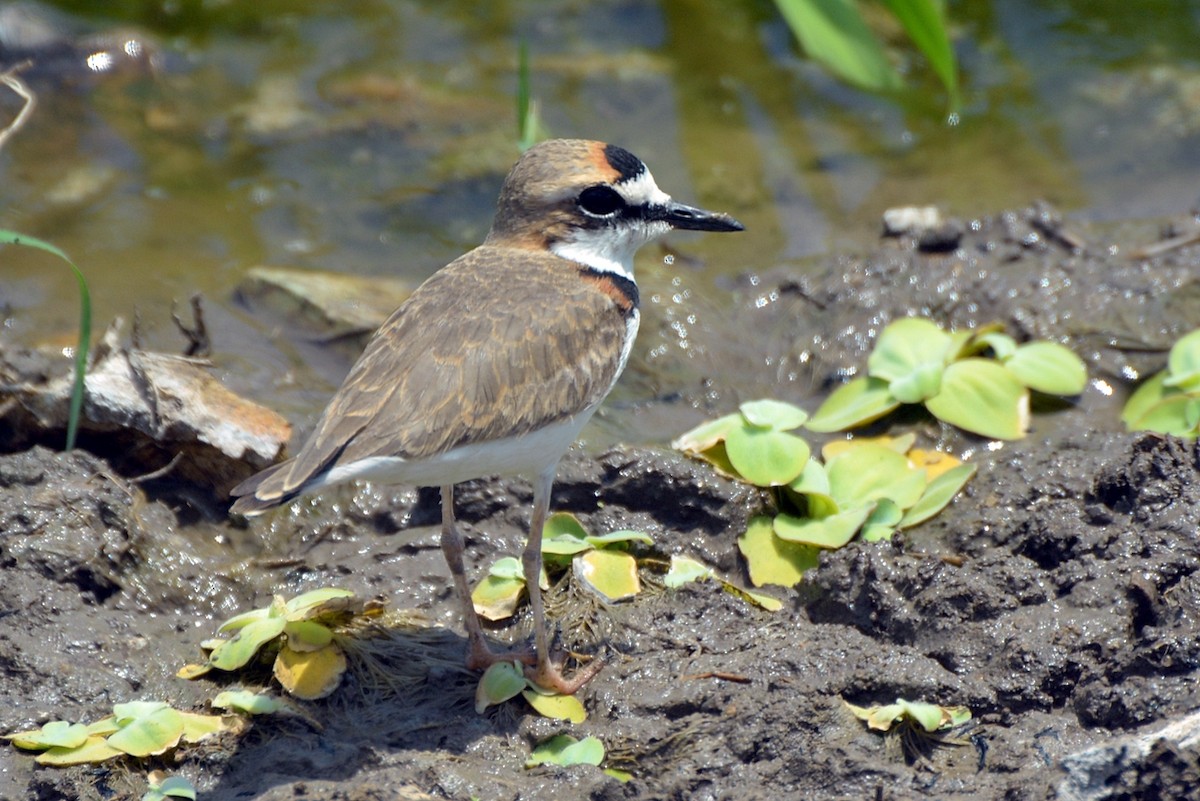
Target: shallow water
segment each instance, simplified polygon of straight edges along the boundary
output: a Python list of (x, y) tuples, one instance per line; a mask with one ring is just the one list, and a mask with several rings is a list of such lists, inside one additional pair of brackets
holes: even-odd
[[(143, 343), (170, 351), (180, 347), (169, 313), (172, 301), (203, 293), (222, 378), (302, 421), (327, 399), (346, 363), (275, 334), (280, 320), (238, 307), (231, 293), (251, 265), (264, 263), (420, 279), (483, 238), (499, 182), (516, 155), (513, 102), (517, 40), (529, 42), (533, 89), (550, 133), (618, 141), (643, 156), (664, 188), (687, 201), (728, 211), (748, 224), (738, 237), (673, 236), (681, 257), (668, 267), (651, 247), (640, 260), (645, 296), (676, 307), (681, 285), (696, 299), (719, 305), (724, 277), (839, 250), (858, 250), (877, 236), (881, 211), (892, 205), (936, 203), (949, 213), (978, 213), (1047, 198), (1078, 220), (1184, 214), (1196, 204), (1200, 158), (1200, 69), (1193, 49), (1200, 12), (1182, 3), (1133, 14), (1120, 4), (1033, 2), (952, 5), (950, 12), (963, 75), (965, 107), (951, 125), (944, 96), (928, 69), (897, 40), (891, 49), (907, 70), (908, 93), (883, 99), (846, 87), (800, 56), (790, 34), (769, 3), (724, 4), (691, 0), (616, 4), (417, 2), (394, 0), (345, 7), (316, 3), (210, 5), (121, 3), (25, 6), (54, 32), (53, 44), (32, 48), (9, 40), (0, 63), (32, 54), (36, 65), (25, 75), (40, 102), (28, 125), (0, 151), (0, 225), (51, 240), (72, 254), (91, 280), (98, 327), (116, 315), (139, 317)], [(69, 345), (77, 314), (75, 287), (68, 271), (45, 256), (7, 247), (0, 255), (0, 296), (5, 334), (19, 342)], [(0, 120), (17, 113), (17, 98), (0, 89)], [(110, 70), (90, 73), (87, 59), (99, 52), (109, 53)], [(635, 402), (642, 391), (627, 382), (623, 397)]]

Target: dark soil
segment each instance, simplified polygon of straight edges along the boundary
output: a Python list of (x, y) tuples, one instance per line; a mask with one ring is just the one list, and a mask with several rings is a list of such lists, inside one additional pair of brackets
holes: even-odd
[[(1132, 379), (1162, 368), (1168, 344), (1200, 321), (1200, 251), (1194, 248), (1138, 263), (1098, 245), (1072, 253), (1038, 210), (977, 221), (956, 250), (931, 254), (894, 240), (868, 258), (837, 258), (821, 272), (748, 275), (701, 316), (687, 349), (652, 347), (677, 335), (668, 311), (650, 308), (640, 350), (647, 354), (631, 376), (665, 375), (654, 398), (614, 406), (616, 416), (675, 412), (672, 433), (757, 395), (781, 397), (811, 408), (851, 368), (861, 365), (877, 331), (890, 319), (916, 312), (959, 327), (1001, 320), (1015, 336), (1063, 340), (1088, 360), (1094, 381), (1077, 401), (1042, 408), (1029, 438), (999, 448), (916, 415), (891, 421), (891, 430), (915, 429), (923, 443), (967, 454), (980, 472), (942, 515), (890, 543), (850, 546), (827, 554), (776, 614), (759, 610), (707, 583), (669, 592), (653, 585), (633, 602), (589, 611), (590, 627), (565, 630), (567, 644), (610, 652), (610, 664), (580, 693), (591, 717), (575, 728), (538, 717), (517, 701), (476, 715), (473, 676), (459, 667), (464, 643), (437, 543), (437, 496), (413, 489), (359, 487), (304, 501), (249, 529), (205, 519), (198, 492), (163, 479), (141, 488), (114, 472), (102, 455), (33, 449), (0, 458), (0, 731), (19, 731), (53, 719), (95, 721), (121, 700), (159, 699), (197, 710), (225, 684), (211, 676), (190, 683), (174, 677), (223, 618), (281, 595), (333, 584), (419, 612), (450, 629), (404, 630), (387, 644), (402, 685), (383, 691), (358, 670), (327, 700), (304, 704), (311, 719), (258, 719), (242, 737), (188, 747), (156, 760), (64, 769), (43, 768), (10, 746), (0, 750), (0, 798), (139, 798), (150, 767), (189, 776), (205, 799), (583, 798), (758, 799), (1111, 799), (1200, 798), (1196, 736), (1136, 741), (1200, 709), (1200, 452), (1194, 442), (1122, 430), (1117, 418)], [(617, 448), (599, 455), (572, 452), (560, 470), (553, 507), (576, 512), (592, 530), (644, 528), (656, 542), (641, 555), (692, 554), (745, 585), (734, 540), (764, 497), (666, 449)], [(519, 548), (532, 494), (527, 482), (477, 481), (460, 489), (458, 502), (474, 571)], [(970, 706), (975, 719), (949, 743), (869, 733), (841, 704), (887, 703), (899, 697)], [(634, 773), (625, 785), (590, 767), (523, 769), (532, 742), (567, 729), (602, 739), (612, 765)], [(498, 640), (524, 633), (518, 626), (496, 631)]]

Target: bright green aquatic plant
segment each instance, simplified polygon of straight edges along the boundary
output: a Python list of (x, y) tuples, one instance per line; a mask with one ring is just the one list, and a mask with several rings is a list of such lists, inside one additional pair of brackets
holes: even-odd
[(1200, 328), (1180, 338), (1169, 351), (1167, 368), (1148, 379), (1130, 396), (1122, 413), (1122, 420), (1129, 430), (1146, 430), (1192, 438), (1200, 434)]
[(948, 504), (975, 472), (974, 466), (964, 465), (949, 455), (913, 449), (914, 434), (898, 438), (861, 439), (831, 443), (822, 450), (823, 462), (811, 457), (811, 450), (803, 439), (790, 432), (804, 423), (807, 416), (799, 408), (777, 401), (755, 401), (741, 405), (738, 412), (701, 425), (674, 441), (674, 447), (710, 462), (718, 471), (772, 490), (776, 514), (754, 517), (737, 543), (747, 561), (751, 580), (757, 587), (769, 584), (792, 586), (799, 582), (804, 571), (817, 565), (820, 550), (840, 548), (860, 533), (867, 542), (890, 538), (897, 530), (912, 527), (934, 516)]
[(334, 588), (323, 588), (303, 594), (288, 601), (277, 595), (270, 606), (239, 614), (222, 624), (219, 633), (234, 633), (231, 638), (207, 640), (200, 647), (209, 652), (206, 663), (186, 666), (177, 673), (182, 678), (194, 679), (214, 669), (233, 672), (251, 663), (261, 651), (273, 651), (273, 674), (287, 692), (299, 698), (310, 699), (325, 697), (335, 689), (347, 667), (346, 657), (336, 630), (348, 624), (357, 616), (373, 616), (381, 612), (379, 604), (357, 599), (351, 591)]
[[(608, 603), (632, 598), (641, 591), (636, 558), (627, 551), (631, 543), (652, 544), (652, 539), (643, 532), (623, 530), (601, 535), (590, 535), (575, 516), (569, 513), (559, 512), (548, 516), (545, 526), (542, 547), (544, 569), (541, 579), (543, 588), (549, 588), (549, 576), (571, 570), (573, 580)], [(496, 562), (472, 592), (472, 599), (477, 613), (488, 620), (501, 620), (513, 616), (525, 592), (526, 581), (520, 560), (515, 557), (504, 557)]]
[(148, 791), (142, 796), (141, 801), (169, 801), (173, 799), (184, 799), (188, 801), (196, 801), (197, 795), (194, 785), (187, 779), (181, 776), (169, 776), (161, 771), (152, 771), (148, 777)]
[(59, 721), (48, 722), (39, 729), (4, 736), (19, 748), (40, 751), (35, 760), (40, 764), (62, 766), (102, 762), (122, 756), (146, 757), (160, 755), (183, 743), (196, 743), (224, 732), (238, 732), (245, 726), (241, 718), (198, 714), (176, 710), (164, 702), (138, 701), (113, 705), (113, 714), (88, 725)]
[(855, 717), (866, 722), (870, 729), (888, 733), (895, 725), (911, 725), (931, 734), (960, 726), (968, 722), (973, 715), (966, 706), (944, 706), (922, 702), (912, 702), (898, 698), (893, 704), (863, 707), (844, 702)]
[(881, 333), (868, 362), (866, 375), (837, 388), (806, 423), (812, 431), (829, 432), (848, 429), (877, 420), (904, 404), (921, 404), (939, 420), (986, 437), (1008, 440), (1023, 438), (1029, 426), (1030, 391), (1062, 396), (1075, 395), (1083, 390), (1087, 377), (1082, 359), (1060, 344), (1043, 341), (1020, 344), (993, 325), (972, 331), (946, 332), (927, 318), (906, 318), (891, 323)]

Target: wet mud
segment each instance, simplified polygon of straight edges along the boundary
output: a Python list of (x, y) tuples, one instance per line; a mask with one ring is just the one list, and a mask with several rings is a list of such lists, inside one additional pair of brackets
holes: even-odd
[[(586, 653), (606, 653), (610, 663), (580, 694), (590, 718), (576, 727), (537, 717), (517, 701), (476, 715), (473, 676), (460, 666), (464, 643), (437, 543), (437, 496), (411, 488), (353, 487), (308, 500), (250, 527), (222, 521), (187, 488), (165, 479), (138, 485), (101, 452), (63, 454), (40, 446), (0, 455), (0, 728), (11, 733), (54, 719), (94, 721), (120, 700), (161, 699), (194, 710), (230, 682), (217, 675), (189, 683), (173, 676), (225, 617), (282, 595), (334, 584), (412, 611), (436, 627), (398, 631), (385, 654), (400, 679), (388, 687), (353, 669), (332, 697), (303, 705), (309, 718), (256, 719), (249, 732), (147, 761), (46, 769), (9, 746), (0, 751), (0, 799), (139, 798), (150, 766), (185, 775), (211, 799), (768, 799), (1117, 799), (1198, 797), (1200, 762), (1191, 714), (1200, 708), (1200, 455), (1195, 442), (1122, 430), (1117, 416), (1133, 377), (1161, 369), (1169, 343), (1200, 321), (1199, 250), (1185, 248), (1139, 262), (1096, 242), (1076, 252), (1033, 209), (971, 222), (954, 250), (924, 253), (911, 240), (888, 240), (870, 255), (833, 259), (818, 272), (773, 271), (740, 278), (693, 331), (689, 349), (653, 347), (675, 333), (668, 311), (649, 309), (638, 373), (669, 375), (671, 385), (615, 414), (677, 415), (676, 434), (701, 418), (763, 394), (809, 407), (864, 359), (878, 330), (891, 319), (916, 312), (959, 327), (1002, 321), (1015, 336), (1064, 340), (1086, 359), (1093, 380), (1079, 399), (1039, 409), (1030, 437), (998, 447), (916, 415), (891, 419), (887, 429), (916, 431), (921, 442), (968, 455), (980, 472), (945, 513), (888, 543), (853, 544), (825, 555), (796, 590), (768, 590), (784, 601), (781, 612), (761, 611), (708, 582), (667, 591), (646, 567), (647, 590), (632, 601), (605, 607), (559, 596), (566, 644)], [(594, 531), (641, 528), (655, 539), (634, 552), (650, 560), (689, 554), (745, 586), (735, 539), (766, 498), (662, 447), (617, 447), (598, 454), (572, 450), (560, 469), (552, 506), (575, 513)], [(458, 507), (474, 572), (520, 548), (532, 493), (522, 480), (486, 480), (460, 487)], [(842, 705), (888, 703), (899, 697), (970, 706), (974, 720), (950, 742), (869, 733)], [(633, 773), (625, 785), (591, 767), (523, 769), (532, 742), (567, 730), (603, 740), (610, 765)], [(497, 641), (524, 636), (520, 622), (495, 630)]]

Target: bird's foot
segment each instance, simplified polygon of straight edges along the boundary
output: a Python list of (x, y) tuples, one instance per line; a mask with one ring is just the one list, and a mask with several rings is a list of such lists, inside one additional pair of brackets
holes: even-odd
[(590, 663), (577, 669), (571, 678), (567, 679), (562, 672), (565, 655), (557, 655), (553, 658), (539, 653), (536, 664), (525, 667), (525, 677), (540, 688), (566, 695), (573, 695), (599, 673), (605, 665), (605, 658), (598, 656), (593, 658)]
[(493, 652), (484, 639), (480, 638), (471, 638), (466, 659), (466, 665), (469, 670), (483, 670), (498, 662), (519, 662), (527, 666), (534, 666), (538, 661), (536, 654), (530, 649)]

